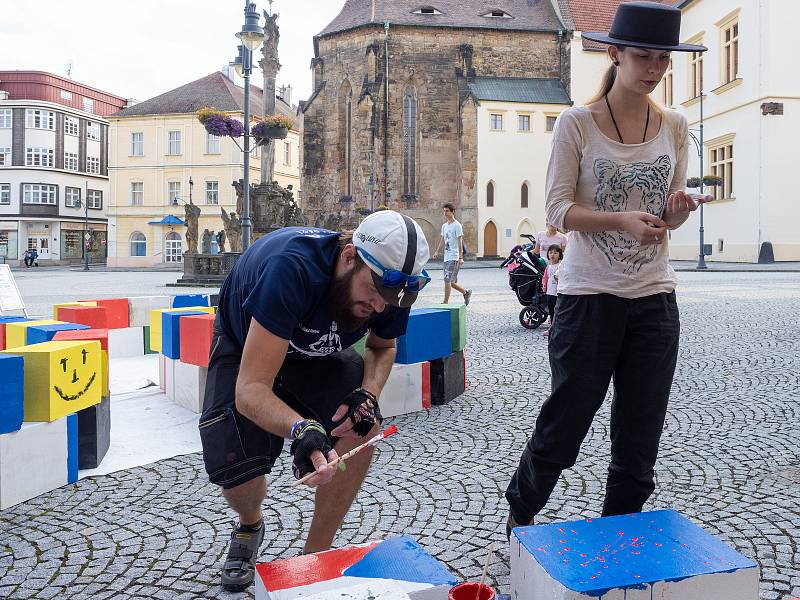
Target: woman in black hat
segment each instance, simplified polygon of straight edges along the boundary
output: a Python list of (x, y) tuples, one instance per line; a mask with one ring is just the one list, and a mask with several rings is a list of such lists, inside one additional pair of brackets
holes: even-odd
[(703, 52), (707, 48), (679, 43), (681, 11), (654, 2), (633, 2), (619, 5), (610, 33), (583, 33), (586, 39), (606, 43), (612, 64), (598, 96), (586, 106), (570, 108), (560, 116), (555, 129), (546, 187), (547, 221), (562, 230), (571, 230), (570, 247), (560, 268), (556, 316), (549, 338), (552, 393), (543, 405), (532, 436), (505, 494), (510, 506), (507, 533), (515, 526), (530, 524), (547, 501), (562, 470), (574, 466), (581, 445), (613, 379), (614, 394), (611, 412), (611, 457), (603, 516), (639, 512), (654, 489), (654, 468), (676, 362), (680, 324), (675, 295), (675, 275), (668, 261), (668, 230), (678, 228), (707, 197), (692, 197), (685, 193), (689, 132), (684, 116), (658, 106), (649, 98), (668, 68), (671, 51)]

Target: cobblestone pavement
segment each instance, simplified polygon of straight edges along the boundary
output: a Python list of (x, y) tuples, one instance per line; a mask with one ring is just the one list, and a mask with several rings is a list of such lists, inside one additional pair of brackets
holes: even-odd
[[(718, 274), (681, 273), (680, 298), (683, 325), (682, 348), (658, 468), (658, 488), (647, 508), (676, 508), (760, 563), (762, 570), (761, 599), (770, 600), (800, 596), (800, 458), (797, 447), (800, 418), (800, 274)], [(336, 542), (340, 545), (399, 533), (411, 534), (462, 578), (479, 577), (489, 541), (502, 549), (489, 574), (504, 592), (510, 575), (503, 529), (507, 506), (501, 497), (550, 384), (542, 331), (525, 331), (517, 322), (518, 307), (500, 271), (482, 269), (463, 272), (464, 283), (476, 290), (470, 307), (467, 393), (449, 405), (395, 420), (402, 433), (387, 440), (378, 453), (375, 465)], [(207, 482), (199, 455), (190, 455), (83, 481), (0, 513), (0, 598), (251, 598), (252, 594), (225, 595), (216, 583), (232, 521), (216, 489)], [(608, 453), (608, 401), (595, 421), (575, 468), (564, 474), (541, 520), (594, 517), (600, 512)], [(271, 479), (270, 499), (266, 504), (267, 534), (260, 558), (264, 561), (298, 554), (311, 517), (312, 493), (288, 488), (291, 476), (283, 459)], [(95, 294), (119, 295), (121, 286), (139, 293), (164, 293), (160, 285), (175, 275), (149, 273), (106, 281), (106, 288), (90, 279), (64, 278)], [(31, 280), (23, 285), (23, 293), (42, 305), (78, 292), (61, 285), (58, 297), (46, 297)], [(423, 301), (438, 301), (438, 289), (427, 291)]]

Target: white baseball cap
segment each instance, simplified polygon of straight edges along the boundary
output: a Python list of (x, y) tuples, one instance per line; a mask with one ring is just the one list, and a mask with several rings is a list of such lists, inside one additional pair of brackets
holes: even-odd
[[(399, 271), (407, 275), (420, 275), (430, 256), (427, 241), (421, 228), (412, 218), (390, 210), (382, 210), (369, 215), (363, 220), (354, 233), (353, 240), (355, 247), (361, 249), (387, 269)], [(416, 299), (417, 293), (408, 291), (403, 285), (396, 287), (385, 287), (382, 283), (383, 271), (376, 265), (364, 260), (372, 272), (373, 280), (378, 290), (388, 303), (403, 308), (411, 306)]]

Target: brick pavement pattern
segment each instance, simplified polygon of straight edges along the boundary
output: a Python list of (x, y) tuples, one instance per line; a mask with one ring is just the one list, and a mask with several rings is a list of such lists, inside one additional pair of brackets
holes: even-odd
[[(800, 274), (681, 274), (679, 297), (683, 325), (682, 348), (657, 470), (658, 489), (646, 508), (676, 508), (758, 562), (762, 569), (761, 600), (779, 600), (800, 595), (800, 458), (796, 447), (800, 422)], [(469, 391), (450, 405), (395, 420), (401, 431), (379, 449), (375, 465), (336, 542), (340, 546), (400, 533), (411, 534), (462, 578), (479, 578), (489, 541), (502, 549), (489, 574), (504, 593), (509, 581), (507, 545), (503, 533), (507, 506), (502, 495), (549, 386), (546, 343), (540, 331), (524, 331), (516, 320), (519, 309), (499, 270), (465, 270), (465, 284), (476, 290), (470, 308), (468, 360)], [(200, 455), (195, 454), (79, 482), (0, 513), (0, 598), (184, 599), (251, 598), (254, 592), (227, 595), (218, 587), (219, 573), (233, 520), (216, 488), (207, 482)], [(607, 401), (594, 423), (574, 469), (564, 473), (540, 520), (588, 518), (599, 513), (609, 455)], [(298, 555), (311, 517), (312, 492), (290, 489), (289, 461), (283, 458), (270, 480), (270, 498), (265, 504), (267, 532), (260, 559), (265, 561)], [(427, 291), (422, 303), (438, 302), (439, 289)]]

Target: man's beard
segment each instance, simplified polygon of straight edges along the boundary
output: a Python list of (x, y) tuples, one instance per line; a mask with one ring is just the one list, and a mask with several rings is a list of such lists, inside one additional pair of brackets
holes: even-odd
[(342, 278), (338, 279), (334, 278), (330, 283), (328, 295), (329, 303), (329, 309), (332, 317), (337, 323), (339, 330), (348, 333), (355, 332), (361, 328), (374, 316), (374, 312), (370, 315), (366, 317), (359, 317), (353, 314), (352, 309), (354, 303), (351, 292), (352, 281), (356, 271), (356, 268)]

